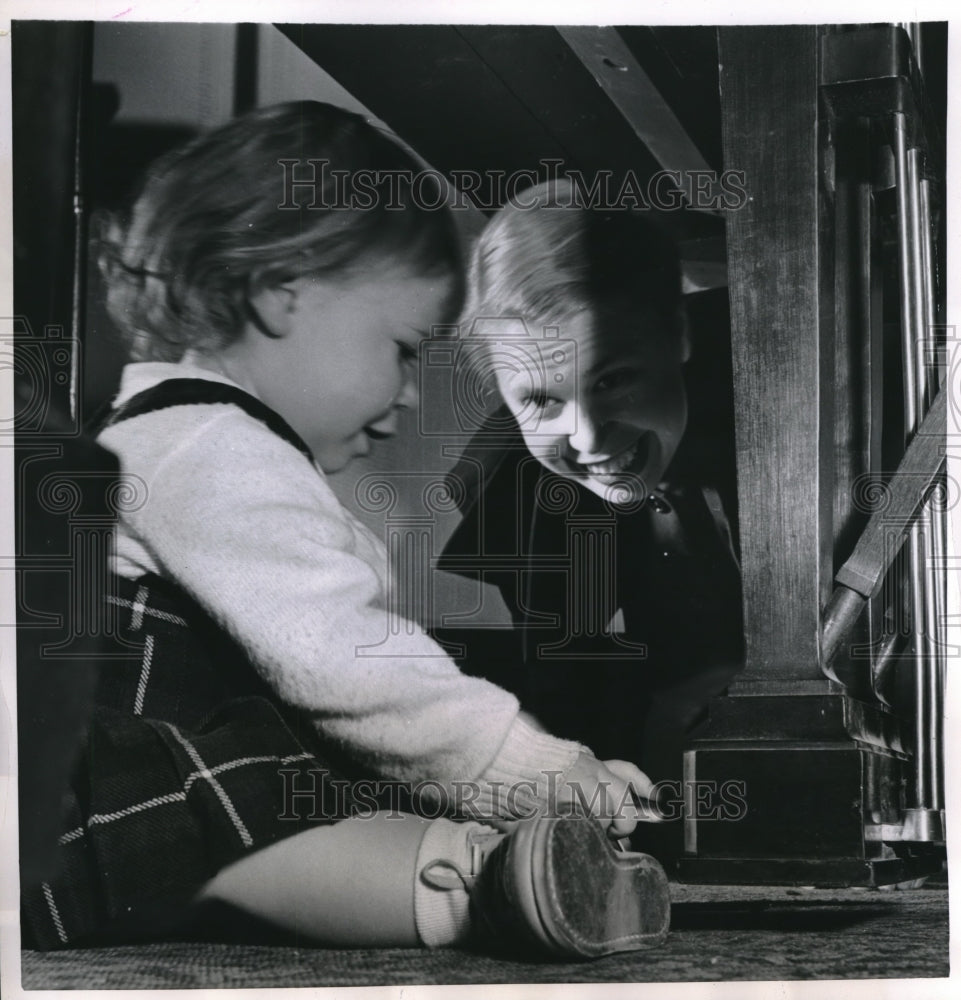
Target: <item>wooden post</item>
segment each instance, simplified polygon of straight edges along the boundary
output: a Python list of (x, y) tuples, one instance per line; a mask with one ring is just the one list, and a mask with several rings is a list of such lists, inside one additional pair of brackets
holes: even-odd
[[(897, 883), (938, 869), (941, 857), (924, 847), (892, 846), (904, 816), (903, 785), (910, 763), (895, 715), (874, 699), (867, 661), (835, 683), (822, 672), (822, 614), (834, 587), (835, 562), (848, 557), (859, 527), (850, 488), (878, 452), (879, 306), (870, 278), (871, 189), (856, 165), (870, 149), (870, 130), (822, 113), (821, 60), (824, 27), (720, 28), (719, 37), (724, 167), (744, 172), (748, 203), (727, 219), (746, 658), (746, 668), (727, 696), (712, 704), (709, 721), (685, 754), (685, 796), (696, 805), (707, 791), (727, 789), (744, 808), (715, 814), (695, 808), (684, 815), (685, 852), (680, 875), (692, 881), (840, 885)], [(826, 130), (842, 125), (848, 130), (842, 142)]]
[(15, 445), (17, 612), (17, 725), (20, 751), (19, 802), (21, 885), (34, 887), (56, 873), (63, 796), (92, 707), (97, 665), (107, 638), (87, 610), (101, 596), (107, 565), (103, 544), (110, 532), (112, 511), (105, 499), (117, 485), (118, 459), (81, 435), (79, 408), (75, 405), (79, 379), (79, 316), (83, 239), (78, 180), (78, 138), (82, 93), (89, 81), (90, 24), (19, 20), (12, 28), (14, 295), (14, 320), (5, 319), (0, 347), (7, 356), (12, 348), (15, 375), (14, 426), (0, 430), (0, 448)]
[(745, 681), (822, 680), (819, 664), (819, 613), (830, 591), (832, 572), (834, 308), (833, 236), (824, 188), (818, 117), (818, 31), (816, 26), (721, 29), (719, 37), (725, 169), (743, 170), (749, 197), (745, 207), (728, 215), (727, 226), (746, 647)]

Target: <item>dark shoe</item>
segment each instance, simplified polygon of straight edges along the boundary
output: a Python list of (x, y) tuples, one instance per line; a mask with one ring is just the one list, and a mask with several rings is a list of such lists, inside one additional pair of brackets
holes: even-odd
[[(473, 924), (482, 941), (525, 952), (533, 950), (553, 956), (588, 958), (653, 947), (665, 940), (670, 922), (670, 902), (667, 878), (658, 861), (646, 854), (616, 851), (598, 821), (585, 817), (541, 817), (521, 822), (508, 835), (493, 833), (477, 839), (471, 875), (458, 874), (470, 893)], [(437, 874), (429, 864), (422, 875), (437, 886)]]

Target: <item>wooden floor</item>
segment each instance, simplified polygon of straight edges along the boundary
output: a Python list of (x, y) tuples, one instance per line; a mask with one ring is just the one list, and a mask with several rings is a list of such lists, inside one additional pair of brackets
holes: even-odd
[(674, 886), (673, 929), (667, 943), (655, 951), (618, 956), (584, 964), (548, 964), (507, 961), (451, 950), (334, 951), (305, 947), (276, 947), (176, 943), (53, 953), (23, 952), (22, 983), (25, 989), (235, 988), (490, 983), (623, 982), (923, 978), (948, 976), (948, 894), (944, 885), (901, 891)]

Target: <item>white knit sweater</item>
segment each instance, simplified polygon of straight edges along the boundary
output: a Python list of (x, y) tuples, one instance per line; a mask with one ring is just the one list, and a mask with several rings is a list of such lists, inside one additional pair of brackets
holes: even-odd
[[(536, 783), (538, 799), (544, 797), (548, 774), (567, 771), (582, 747), (537, 731), (519, 716), (516, 698), (490, 683), (463, 675), (443, 651), (417, 628), (410, 634), (388, 635), (387, 553), (382, 543), (339, 503), (318, 467), (257, 420), (231, 404), (174, 406), (123, 421), (101, 433), (100, 442), (119, 456), (123, 472), (139, 477), (147, 487), (145, 504), (123, 514), (117, 533), (115, 571), (130, 579), (151, 571), (177, 582), (244, 646), (257, 668), (283, 699), (309, 712), (323, 738), (378, 775), (410, 781), (478, 782), (482, 790), (473, 807), (485, 811), (492, 806), (491, 789), (503, 815), (507, 786)], [(230, 379), (187, 362), (178, 364), (142, 363), (125, 367), (117, 404), (166, 379), (193, 377), (233, 384)]]

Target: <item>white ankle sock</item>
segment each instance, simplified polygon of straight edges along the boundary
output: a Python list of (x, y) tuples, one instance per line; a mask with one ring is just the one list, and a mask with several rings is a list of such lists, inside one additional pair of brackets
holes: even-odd
[(471, 848), (467, 839), (472, 831), (488, 832), (491, 828), (477, 822), (455, 822), (445, 819), (436, 819), (427, 829), (420, 845), (416, 861), (414, 899), (415, 926), (422, 943), (428, 947), (440, 947), (464, 943), (470, 930), (469, 896), (466, 886), (453, 884), (451, 888), (437, 888), (421, 877), (425, 868), (438, 859), (454, 865), (467, 876), (471, 871)]

